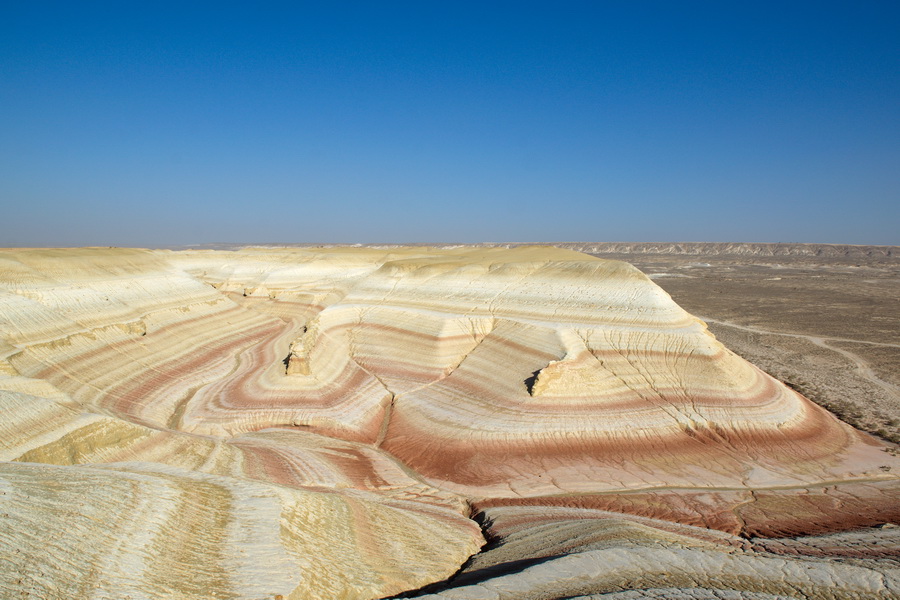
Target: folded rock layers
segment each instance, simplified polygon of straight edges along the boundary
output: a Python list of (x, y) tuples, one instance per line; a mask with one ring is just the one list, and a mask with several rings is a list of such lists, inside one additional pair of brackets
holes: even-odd
[[(350, 597), (376, 598), (447, 578), (484, 542), (469, 511), (510, 507), (608, 511), (745, 535), (807, 535), (898, 520), (899, 461), (888, 445), (853, 429), (725, 348), (636, 268), (550, 247), (515, 248), (369, 248), (250, 249), (234, 252), (105, 249), (0, 251), (0, 390), (2, 475), (21, 500), (82, 478), (41, 502), (16, 504), (0, 546), (29, 548), (0, 581), (10, 591), (21, 586), (9, 576), (35, 561), (74, 585), (158, 593), (150, 574), (92, 579), (91, 570), (121, 560), (194, 560), (191, 541), (168, 541), (172, 511), (161, 506), (115, 517), (157, 523), (155, 532), (114, 543), (115, 522), (84, 521), (84, 539), (66, 538), (58, 553), (41, 553), (38, 540), (61, 532), (60, 502), (85, 516), (94, 501), (90, 486), (108, 489), (110, 507), (157, 493), (171, 499), (194, 488), (215, 490), (195, 501), (222, 516), (212, 524), (217, 558), (206, 567), (212, 574), (245, 552), (277, 556), (278, 588), (285, 597), (336, 597), (316, 569), (353, 573), (334, 583)], [(258, 597), (256, 576), (210, 579), (209, 588), (233, 597)], [(241, 516), (269, 523), (245, 526), (278, 535), (250, 552), (235, 542)], [(275, 499), (257, 518), (237, 500), (223, 504), (213, 498), (257, 498)], [(66, 566), (81, 542), (98, 548), (83, 564)], [(326, 561), (317, 567), (297, 557), (301, 546)], [(33, 575), (31, 585), (51, 585)], [(46, 523), (34, 532), (25, 523)]]

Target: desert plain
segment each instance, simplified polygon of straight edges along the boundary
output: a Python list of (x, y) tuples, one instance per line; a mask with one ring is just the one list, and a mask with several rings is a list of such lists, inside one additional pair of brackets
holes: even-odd
[(0, 250), (0, 590), (2, 598), (355, 598), (422, 597), (456, 599), (667, 598), (900, 598), (900, 457), (898, 453), (900, 334), (900, 248), (726, 244), (641, 245), (584, 243), (550, 246), (272, 247), (170, 250), (108, 248)]

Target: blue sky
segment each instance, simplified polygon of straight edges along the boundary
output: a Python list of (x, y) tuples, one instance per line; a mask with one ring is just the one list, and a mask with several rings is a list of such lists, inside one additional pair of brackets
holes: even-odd
[(14, 2), (0, 1), (0, 246), (89, 245), (152, 246), (221, 242), (756, 241), (900, 244), (900, 4), (893, 2), (724, 3), (720, 2), (500, 2), (258, 3)]

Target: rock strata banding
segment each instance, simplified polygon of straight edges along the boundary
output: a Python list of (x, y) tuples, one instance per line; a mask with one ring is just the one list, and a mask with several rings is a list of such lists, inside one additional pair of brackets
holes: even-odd
[[(897, 597), (896, 535), (872, 527), (900, 521), (900, 463), (896, 447), (857, 431), (728, 350), (636, 268), (569, 250), (528, 246), (513, 248), (250, 248), (234, 252), (113, 249), (0, 250), (0, 597), (381, 598), (411, 590), (456, 598), (628, 597), (629, 589), (660, 597)], [(836, 552), (844, 539), (853, 549)]]

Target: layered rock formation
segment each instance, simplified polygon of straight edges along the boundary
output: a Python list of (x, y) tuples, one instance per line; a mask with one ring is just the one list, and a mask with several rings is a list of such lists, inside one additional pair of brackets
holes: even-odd
[[(880, 599), (895, 598), (900, 590), (900, 570), (896, 569), (900, 537), (867, 532), (853, 549), (850, 534), (782, 540), (778, 548), (762, 548), (747, 539), (708, 529), (677, 525), (660, 520), (587, 509), (509, 508), (488, 509), (483, 515), (498, 543), (493, 544), (468, 563), (449, 588), (424, 594), (423, 598), (486, 599), (588, 598), (689, 600), (694, 599), (763, 600), (798, 598), (837, 598)], [(829, 554), (811, 552), (826, 545), (838, 546)], [(859, 553), (861, 540), (871, 553)], [(822, 560), (822, 556), (837, 557), (841, 560)]]
[[(830, 563), (818, 567), (831, 584), (786, 576), (784, 589), (739, 585), (725, 574), (745, 568), (764, 575), (805, 560), (805, 544), (747, 547), (740, 540), (820, 535), (900, 520), (896, 449), (854, 430), (722, 347), (696, 320), (632, 266), (556, 248), (263, 249), (234, 252), (101, 249), (0, 251), (0, 520), (0, 590), (4, 596), (93, 597), (379, 598), (448, 578), (486, 541), (471, 515), (529, 515), (524, 530), (497, 536), (532, 538), (548, 524), (590, 516), (605, 542), (587, 549), (577, 534), (558, 551), (585, 569), (617, 548), (615, 540), (656, 540), (629, 550), (629, 569), (649, 568), (643, 588), (662, 589), (657, 572), (687, 572), (673, 587), (779, 594), (793, 585), (815, 594), (895, 593), (897, 585), (876, 562), (842, 570)], [(614, 592), (617, 580), (597, 576), (577, 593)], [(555, 597), (576, 588), (551, 586), (512, 597)], [(784, 546), (800, 549), (788, 558), (768, 556)], [(754, 553), (733, 564), (734, 547)], [(707, 544), (695, 550), (687, 537)]]

